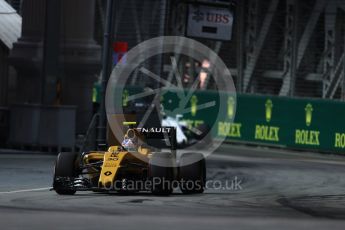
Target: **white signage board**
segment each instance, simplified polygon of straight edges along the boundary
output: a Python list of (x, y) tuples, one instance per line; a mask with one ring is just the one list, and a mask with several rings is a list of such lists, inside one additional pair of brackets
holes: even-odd
[(188, 9), (188, 16), (187, 24), (186, 33), (188, 37), (204, 38), (217, 40), (230, 41), (232, 36), (232, 33), (234, 17), (230, 9), (222, 7), (189, 4)]

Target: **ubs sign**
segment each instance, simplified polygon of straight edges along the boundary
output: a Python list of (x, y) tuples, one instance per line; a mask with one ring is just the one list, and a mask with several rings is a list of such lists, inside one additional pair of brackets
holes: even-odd
[(187, 36), (191, 37), (204, 38), (218, 40), (230, 41), (232, 36), (233, 21), (234, 21), (233, 13), (227, 8), (201, 5), (197, 6), (198, 5), (189, 4), (188, 9), (187, 35)]

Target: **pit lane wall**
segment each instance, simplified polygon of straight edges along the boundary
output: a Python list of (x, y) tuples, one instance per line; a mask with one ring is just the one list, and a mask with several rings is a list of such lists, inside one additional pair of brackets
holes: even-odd
[[(197, 92), (192, 96), (188, 106), (191, 110), (184, 114), (184, 120), (191, 126), (197, 126), (203, 123), (210, 125), (216, 125), (217, 128), (213, 130), (213, 138), (219, 138), (226, 137), (226, 140), (243, 142), (261, 145), (271, 145), (296, 149), (303, 149), (330, 152), (338, 152), (342, 153), (345, 149), (345, 103), (337, 101), (324, 100), (320, 99), (294, 99), (285, 97), (263, 96), (241, 94), (236, 97), (229, 95), (222, 95), (223, 98), (222, 103), (227, 102), (220, 112), (220, 119), (215, 119), (217, 112), (216, 108), (198, 109), (202, 105), (213, 100), (219, 103), (219, 97), (217, 93), (207, 92)], [(162, 103), (166, 109), (173, 104), (174, 108), (178, 103), (168, 94), (163, 95)], [(234, 122), (226, 122), (231, 116), (234, 116)], [(236, 100), (238, 106), (234, 106)]]

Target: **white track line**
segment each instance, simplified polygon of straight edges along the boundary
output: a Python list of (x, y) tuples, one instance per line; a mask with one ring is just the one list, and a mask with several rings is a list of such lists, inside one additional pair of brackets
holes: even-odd
[(0, 196), (2, 194), (11, 194), (18, 193), (29, 192), (42, 191), (46, 191), (44, 190), (48, 191), (52, 188), (51, 187), (48, 187), (44, 188), (38, 188), (34, 189), (20, 190), (10, 191), (4, 192), (0, 192)]

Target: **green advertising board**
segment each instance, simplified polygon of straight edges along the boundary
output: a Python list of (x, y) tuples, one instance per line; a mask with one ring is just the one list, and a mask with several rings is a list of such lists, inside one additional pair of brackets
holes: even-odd
[[(222, 101), (226, 101), (226, 111), (220, 111), (225, 120), (217, 120), (217, 130), (212, 132), (215, 138), (222, 138), (226, 136), (227, 140), (278, 146), (299, 149), (306, 149), (330, 152), (345, 152), (345, 103), (336, 101), (317, 99), (299, 99), (283, 97), (249, 95), (241, 94), (237, 95), (236, 102), (233, 96), (229, 95), (227, 99)], [(195, 126), (205, 123), (211, 126), (214, 125), (214, 119), (216, 111), (208, 110), (207, 109), (198, 111), (194, 109), (190, 113), (184, 114), (184, 118), (190, 125)], [(209, 100), (218, 96), (218, 93), (206, 92), (197, 92), (191, 100), (190, 108), (193, 108), (193, 102), (196, 109), (198, 103), (202, 104)], [(229, 122), (225, 121), (232, 117), (234, 115), (234, 122)], [(168, 103), (165, 100), (163, 104)]]
[(242, 136), (240, 139), (244, 141), (284, 146), (298, 149), (302, 148), (326, 151), (331, 151), (342, 152), (345, 147), (345, 123), (343, 118), (345, 117), (345, 104), (340, 102), (324, 100), (300, 99), (295, 99), (279, 97), (272, 97), (245, 95), (238, 95), (238, 104), (235, 123), (241, 124), (241, 132)]
[[(229, 140), (268, 145), (274, 145), (291, 148), (300, 149), (307, 149), (331, 152), (340, 152), (345, 151), (345, 103), (336, 101), (309, 99), (295, 99), (283, 97), (248, 95), (242, 94), (237, 96), (237, 107), (234, 121), (230, 123), (226, 122), (218, 121), (218, 128), (216, 133), (213, 133), (214, 137), (225, 137)], [(199, 111), (193, 118), (187, 114), (188, 120), (197, 120), (199, 123), (203, 121), (208, 124), (212, 124), (212, 114), (204, 114), (208, 112), (206, 111)], [(230, 95), (228, 102), (226, 116), (232, 116), (234, 112), (232, 98)]]
[[(272, 96), (264, 96), (244, 94), (230, 95), (209, 91), (198, 91), (193, 94), (186, 106), (188, 110), (184, 111), (183, 118), (189, 125), (195, 127), (201, 124), (207, 124), (211, 127), (217, 127), (212, 130), (212, 134), (214, 138), (226, 138), (226, 140), (243, 142), (261, 145), (271, 145), (297, 149), (305, 149), (313, 151), (337, 152), (340, 153), (345, 152), (345, 103), (340, 101), (317, 99), (303, 99)], [(161, 102), (166, 111), (170, 111), (174, 112), (174, 108), (179, 106), (179, 92), (170, 92), (162, 92)], [(123, 105), (126, 106), (126, 98), (134, 92), (138, 93), (138, 89), (124, 90)], [(199, 109), (201, 104), (202, 105), (211, 101), (216, 101), (216, 106), (205, 109)], [(221, 111), (219, 111), (219, 102), (226, 103)], [(219, 114), (218, 120), (214, 118)]]

